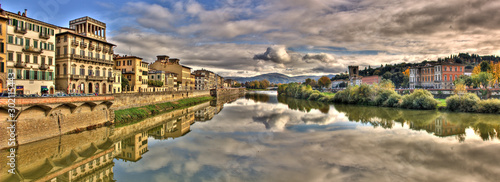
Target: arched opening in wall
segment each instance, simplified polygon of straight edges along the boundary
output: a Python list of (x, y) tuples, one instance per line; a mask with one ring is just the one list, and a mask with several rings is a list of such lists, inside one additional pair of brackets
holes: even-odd
[(86, 93), (85, 86), (86, 85), (82, 82), (81, 82), (78, 87), (80, 88), (78, 88), (80, 92), (81, 93)]
[(0, 79), (0, 90), (1, 88), (3, 93), (3, 80)]
[(98, 83), (95, 83), (95, 93), (99, 93), (98, 94), (100, 93), (100, 88)]
[(93, 93), (92, 87), (93, 89), (92, 83), (89, 83), (88, 86), (88, 93)]
[(72, 90), (71, 91), (72, 93), (76, 93), (76, 84), (73, 83), (71, 88)]
[(50, 94), (54, 94), (54, 87), (52, 85), (50, 88)]
[(102, 93), (105, 94), (106, 94), (106, 85), (107, 84), (103, 83), (102, 88)]
[(109, 88), (109, 92), (112, 93), (112, 85), (110, 83)]

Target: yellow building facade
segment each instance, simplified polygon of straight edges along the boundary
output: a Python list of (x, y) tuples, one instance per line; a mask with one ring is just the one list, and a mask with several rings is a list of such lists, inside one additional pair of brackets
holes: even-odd
[(67, 93), (89, 93), (108, 94), (113, 93), (113, 84), (114, 80), (113, 73), (113, 50), (114, 44), (109, 43), (100, 31), (105, 31), (106, 24), (89, 17), (83, 17), (70, 21), (70, 29), (61, 29), (62, 33), (56, 35), (56, 88), (57, 90), (61, 90)]
[(34, 19), (28, 17), (26, 10), (23, 14), (5, 11), (8, 21), (6, 27), (6, 37), (7, 43), (6, 47), (7, 65), (7, 72), (15, 74), (16, 93), (21, 94), (32, 94), (55, 93), (55, 81), (54, 77), (55, 63), (55, 34), (60, 31), (59, 27), (51, 24)]
[(178, 77), (177, 79), (178, 85), (177, 83), (178, 87), (177, 89), (181, 91), (188, 90), (194, 90), (194, 76), (192, 79), (191, 74), (191, 68), (183, 65), (180, 65), (180, 60), (175, 58), (169, 58), (168, 56), (164, 55), (158, 55), (156, 61), (150, 65), (150, 69), (158, 70), (175, 73)]
[(144, 62), (142, 58), (134, 56), (130, 56), (124, 55), (126, 56), (116, 56), (114, 59), (115, 62), (114, 69), (121, 70), (122, 74), (122, 77), (126, 78), (129, 82), (129, 86), (126, 88), (122, 88), (122, 91), (141, 92), (147, 90), (148, 84), (148, 63)]
[(7, 25), (8, 19), (6, 15), (4, 10), (0, 9), (0, 89), (2, 89), (2, 92), (6, 92), (7, 86), (7, 68), (6, 59), (7, 61), (6, 52), (7, 27)]

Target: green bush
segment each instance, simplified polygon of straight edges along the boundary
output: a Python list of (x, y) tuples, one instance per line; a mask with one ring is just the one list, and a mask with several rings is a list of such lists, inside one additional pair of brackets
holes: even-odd
[(314, 101), (319, 99), (320, 95), (321, 94), (316, 93), (312, 93), (309, 97), (308, 100), (314, 100)]
[[(358, 98), (355, 99), (357, 100), (357, 104), (370, 105), (373, 101), (375, 96), (375, 92), (370, 85), (364, 84), (363, 84), (360, 86), (355, 88), (354, 92), (354, 96)], [(354, 103), (356, 103), (355, 101)]]
[(330, 96), (320, 95), (320, 99), (319, 97), (318, 101), (323, 102), (329, 102), (330, 98)]
[(375, 105), (380, 106), (384, 104), (390, 96), (395, 94), (396, 95), (398, 94), (393, 90), (381, 89), (383, 90), (379, 90), (376, 97), (375, 98), (375, 102), (374, 100)]
[(466, 94), (461, 96), (459, 95), (455, 95), (451, 96), (446, 99), (446, 106), (449, 111), (462, 112), (475, 112), (477, 109), (479, 100), (481, 99), (475, 94), (469, 93)]
[(386, 101), (382, 104), (382, 106), (389, 107), (399, 107), (400, 103), (402, 99), (402, 96), (398, 95), (400, 94), (395, 93), (391, 95), (390, 95)]
[(477, 112), (484, 113), (496, 113), (500, 114), (500, 100), (498, 99), (490, 99), (486, 100), (483, 100), (479, 101), (477, 109)]
[(412, 109), (416, 109), (427, 110), (436, 109), (436, 107), (438, 103), (438, 101), (434, 99), (432, 94), (429, 91), (425, 90), (417, 89), (419, 90), (415, 90), (412, 94), (403, 96), (402, 99), (401, 107), (403, 108)]

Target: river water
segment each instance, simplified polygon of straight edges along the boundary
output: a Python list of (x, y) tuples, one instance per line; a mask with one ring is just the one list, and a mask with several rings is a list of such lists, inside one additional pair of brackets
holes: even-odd
[(500, 177), (500, 120), (498, 115), (450, 113), (348, 105), (334, 105), (276, 96), (276, 91), (252, 92), (240, 98), (208, 103), (156, 116), (138, 123), (123, 126), (105, 127), (94, 130), (21, 146), (18, 155), (20, 177), (2, 178), (7, 181), (27, 180), (84, 181), (180, 181), (498, 181)]

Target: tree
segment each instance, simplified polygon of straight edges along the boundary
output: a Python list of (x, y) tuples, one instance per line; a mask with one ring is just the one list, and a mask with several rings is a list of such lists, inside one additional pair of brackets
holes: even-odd
[(121, 79), (122, 90), (128, 91), (130, 88), (130, 87), (128, 79), (122, 76)]
[(475, 66), (473, 70), (472, 75), (476, 75), (480, 73), (481, 71), (481, 65), (479, 64)]
[(263, 89), (267, 89), (269, 87), (270, 83), (267, 79), (263, 79), (265, 80), (261, 80), (260, 83), (260, 88)]
[(388, 72), (387, 72), (383, 74), (382, 77), (384, 79), (391, 79), (392, 75), (392, 73)]
[(303, 84), (307, 85), (311, 85), (312, 81), (312, 79), (311, 78), (307, 78)]
[(481, 72), (489, 72), (491, 70), (491, 66), (489, 62), (487, 61), (482, 61), (480, 64), (481, 68)]
[(324, 87), (326, 87), (331, 84), (331, 81), (328, 77), (324, 76), (319, 79), (318, 80), (318, 85), (323, 88)]
[(381, 71), (380, 73), (380, 70), (375, 70), (373, 74), (374, 75), (380, 75)]
[(410, 73), (410, 68), (407, 68), (403, 73), (404, 75), (409, 77)]
[(487, 88), (491, 81), (493, 76), (492, 75), (491, 73), (483, 72), (479, 73), (478, 75), (474, 75), (474, 77), (476, 77), (478, 83), (479, 83), (484, 87), (482, 88)]

